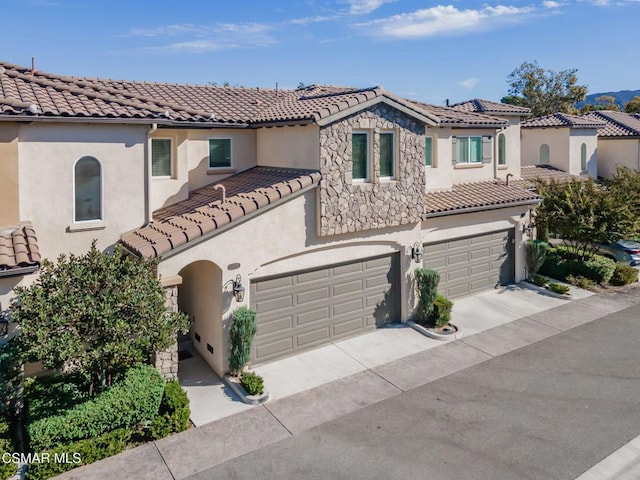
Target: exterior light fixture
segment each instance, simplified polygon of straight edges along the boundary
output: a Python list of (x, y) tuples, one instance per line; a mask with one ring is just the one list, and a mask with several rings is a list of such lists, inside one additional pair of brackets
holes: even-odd
[(530, 223), (524, 223), (522, 229), (522, 233), (528, 235), (530, 237), (534, 229), (533, 225)]
[(245, 295), (245, 288), (242, 283), (242, 278), (240, 274), (238, 274), (233, 282), (233, 294), (237, 302), (243, 302)]
[(411, 256), (413, 260), (417, 263), (419, 263), (422, 261), (422, 257), (424, 252), (424, 250), (422, 246), (419, 242), (415, 242), (411, 250)]

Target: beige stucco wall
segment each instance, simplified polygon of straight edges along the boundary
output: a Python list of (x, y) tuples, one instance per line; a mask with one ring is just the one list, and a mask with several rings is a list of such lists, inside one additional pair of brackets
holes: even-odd
[(19, 183), (18, 140), (18, 125), (11, 123), (0, 123), (0, 227), (5, 226), (14, 225), (20, 220), (19, 215)]
[[(20, 218), (33, 221), (41, 253), (44, 257), (53, 259), (62, 253), (72, 252), (77, 254), (86, 253), (93, 239), (98, 239), (98, 249), (107, 249), (117, 242), (123, 232), (136, 228), (144, 223), (144, 177), (145, 147), (149, 126), (34, 123), (20, 126), (19, 160), (20, 198)], [(93, 156), (101, 162), (103, 187), (103, 222), (73, 223), (73, 176), (75, 161), (86, 155)], [(81, 226), (90, 229), (85, 231), (68, 231)]]
[(598, 139), (598, 166), (597, 175), (606, 178), (611, 178), (618, 166), (625, 166), (632, 169), (640, 170), (640, 140), (633, 138), (607, 139), (602, 137)]
[[(503, 117), (509, 121), (509, 125), (503, 129), (496, 131), (494, 142), (494, 149), (493, 166), (495, 174), (495, 178), (506, 180), (507, 174), (511, 174), (516, 177), (520, 177), (521, 155), (521, 136), (520, 117), (508, 116)], [(498, 165), (498, 144), (497, 137), (499, 133), (505, 134), (506, 165)]]
[(257, 129), (256, 133), (257, 139), (257, 165), (267, 166), (310, 169), (319, 170), (320, 164), (319, 127), (314, 124), (303, 126), (291, 126), (264, 128)]
[[(569, 173), (576, 175), (585, 174), (594, 178), (597, 176), (598, 164), (598, 138), (596, 129), (571, 129), (569, 140), (570, 146)], [(581, 159), (581, 150), (582, 144), (586, 144), (586, 151), (587, 167), (585, 171), (582, 170)]]
[(526, 128), (522, 129), (522, 155), (521, 159), (522, 165), (540, 165), (540, 147), (543, 143), (549, 145), (549, 153), (550, 165), (565, 171), (569, 171), (570, 146), (569, 139), (570, 128)]

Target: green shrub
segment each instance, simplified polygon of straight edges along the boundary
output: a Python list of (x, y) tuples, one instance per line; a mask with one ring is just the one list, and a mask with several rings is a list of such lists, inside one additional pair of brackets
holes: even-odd
[(82, 439), (97, 436), (118, 428), (132, 428), (152, 421), (158, 413), (164, 389), (164, 381), (158, 371), (153, 366), (141, 365), (127, 370), (124, 380), (87, 401), (79, 404), (60, 414), (49, 417), (43, 417), (36, 412), (30, 412), (27, 428), (31, 450), (41, 451)]
[(548, 289), (553, 292), (559, 294), (563, 295), (568, 293), (570, 289), (568, 286), (556, 283), (551, 283), (548, 285)]
[(433, 306), (433, 310), (431, 316), (431, 322), (435, 328), (439, 328), (443, 327), (449, 323), (451, 319), (451, 312), (453, 304), (449, 299), (438, 293), (434, 302)]
[(27, 473), (27, 480), (44, 480), (61, 474), (64, 472), (80, 466), (89, 464), (97, 461), (120, 453), (126, 449), (130, 442), (132, 435), (130, 429), (120, 428), (109, 432), (96, 437), (82, 440), (71, 443), (48, 450), (37, 451), (38, 453), (47, 452), (52, 460), (55, 454), (59, 455), (64, 454), (68, 455), (68, 459), (69, 463), (51, 461), (40, 463), (33, 463), (29, 465)]
[(549, 245), (545, 242), (537, 240), (530, 240), (526, 243), (525, 258), (528, 275), (533, 277), (543, 265)]
[(186, 430), (189, 426), (189, 419), (190, 413), (188, 397), (177, 381), (170, 381), (165, 386), (164, 393), (160, 407), (159, 415), (153, 420), (150, 427), (150, 431), (152, 438), (156, 440), (167, 436), (172, 433), (176, 433)]
[(616, 264), (615, 270), (612, 277), (611, 276), (610, 283), (613, 285), (625, 285), (639, 281), (638, 280), (638, 270), (635, 268), (628, 265), (622, 264)]
[(537, 286), (542, 287), (546, 286), (549, 282), (548, 278), (544, 276), (537, 274), (533, 274), (532, 279), (533, 283)]
[(540, 270), (540, 273), (559, 280), (565, 280), (569, 275), (585, 277), (599, 284), (604, 284), (608, 283), (614, 273), (616, 264), (613, 260), (599, 255), (594, 255), (591, 259), (584, 261), (564, 248), (559, 246), (554, 249), (550, 249), (544, 262)]
[[(16, 443), (15, 443), (11, 434), (11, 424), (7, 421), (0, 418), (0, 456), (5, 453), (10, 453), (17, 452)], [(4, 480), (16, 474), (17, 470), (17, 464), (11, 462), (3, 463), (0, 457), (0, 480)]]
[(596, 254), (594, 257), (584, 262), (584, 270), (581, 272), (583, 276), (590, 278), (599, 284), (608, 284), (614, 273), (616, 268), (616, 262), (613, 260)]
[(235, 310), (232, 314), (232, 324), (230, 329), (231, 353), (229, 362), (231, 371), (237, 375), (250, 361), (252, 345), (257, 329), (256, 322), (256, 311), (243, 306)]
[(428, 321), (431, 315), (437, 295), (437, 288), (440, 278), (439, 273), (433, 270), (423, 268), (415, 270), (415, 276), (418, 293), (418, 299), (417, 316), (420, 322), (424, 323)]
[(595, 288), (595, 282), (588, 278), (584, 277), (580, 275), (575, 276), (571, 274), (564, 279), (569, 283), (578, 287), (589, 290)]
[(253, 372), (243, 372), (240, 378), (240, 382), (249, 395), (261, 395), (264, 391), (264, 385), (263, 378), (259, 375)]
[(0, 416), (13, 417), (17, 415), (20, 408), (20, 393), (23, 375), (22, 374), (22, 364), (19, 346), (15, 338), (0, 346)]
[(75, 375), (68, 375), (63, 374), (59, 375), (44, 376), (37, 378), (31, 377), (25, 379), (24, 386), (25, 399), (29, 405), (30, 414), (29, 416), (31, 421), (53, 416), (58, 415), (89, 399), (88, 395), (81, 378)]

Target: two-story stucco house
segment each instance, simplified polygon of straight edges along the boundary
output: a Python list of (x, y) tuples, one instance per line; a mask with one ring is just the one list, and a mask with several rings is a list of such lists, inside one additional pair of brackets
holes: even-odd
[(390, 323), (409, 320), (416, 304), (413, 271), (423, 265), (441, 272), (440, 290), (452, 299), (521, 279), (523, 272), (523, 246), (529, 211), (540, 199), (533, 193), (507, 182), (507, 173), (520, 178), (519, 118), (528, 112), (511, 110), (496, 112), (467, 108), (437, 107), (400, 98), (379, 88), (312, 86), (296, 90), (180, 85), (63, 77), (0, 62), (0, 299), (5, 307), (15, 285), (31, 282), (41, 257), (53, 259), (64, 252), (84, 253), (94, 237), (103, 250), (119, 242), (134, 255), (159, 258), (158, 273), (166, 287), (178, 291), (174, 302), (191, 316), (193, 346), (218, 374), (227, 371), (228, 333), (231, 311), (243, 304), (257, 309), (258, 328), (253, 363), (275, 359)]

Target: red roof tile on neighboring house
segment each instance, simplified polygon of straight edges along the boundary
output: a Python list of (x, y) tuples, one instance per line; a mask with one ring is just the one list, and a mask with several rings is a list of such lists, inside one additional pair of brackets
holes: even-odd
[(496, 114), (526, 116), (530, 115), (531, 112), (529, 108), (497, 102), (479, 99), (473, 99), (468, 101), (458, 103), (450, 106), (453, 108), (464, 111), (492, 114)]
[(601, 121), (603, 125), (598, 131), (598, 137), (640, 137), (640, 117), (622, 112), (608, 111), (594, 111), (583, 114), (584, 119), (585, 118)]
[(504, 119), (492, 116), (458, 109), (450, 107), (437, 106), (415, 101), (409, 101), (409, 102), (430, 113), (439, 119), (439, 124), (443, 126), (458, 126), (462, 127), (469, 126), (477, 126), (498, 127), (507, 125), (508, 121)]
[(27, 222), (23, 222), (19, 226), (7, 227), (0, 227), (0, 276), (15, 275), (20, 275), (26, 273), (25, 269), (31, 271), (35, 268), (39, 267), (41, 263), (41, 258), (34, 229), (31, 223)]
[[(320, 181), (320, 173), (315, 171), (269, 167), (255, 167), (218, 182), (193, 191), (188, 199), (155, 211), (152, 222), (148, 225), (122, 235), (121, 240), (125, 247), (138, 255), (146, 257), (158, 257), (186, 243), (223, 227), (253, 212), (264, 208), (299, 191), (316, 184)], [(224, 186), (226, 198), (222, 201), (223, 192), (219, 185)]]
[(522, 128), (552, 128), (556, 127), (583, 128), (599, 128), (605, 125), (603, 121), (593, 118), (583, 116), (579, 116), (561, 113), (555, 113), (555, 114), (529, 119), (521, 124)]
[(558, 182), (568, 182), (574, 179), (584, 178), (572, 175), (564, 171), (548, 165), (526, 165), (521, 167), (520, 178), (510, 181), (510, 184), (525, 189), (535, 189), (535, 180), (541, 180), (547, 182), (554, 180)]
[(430, 217), (453, 214), (486, 209), (498, 208), (521, 205), (536, 204), (540, 201), (540, 197), (530, 191), (497, 181), (488, 181), (453, 185), (452, 190), (443, 192), (430, 192), (425, 195), (425, 217)]

